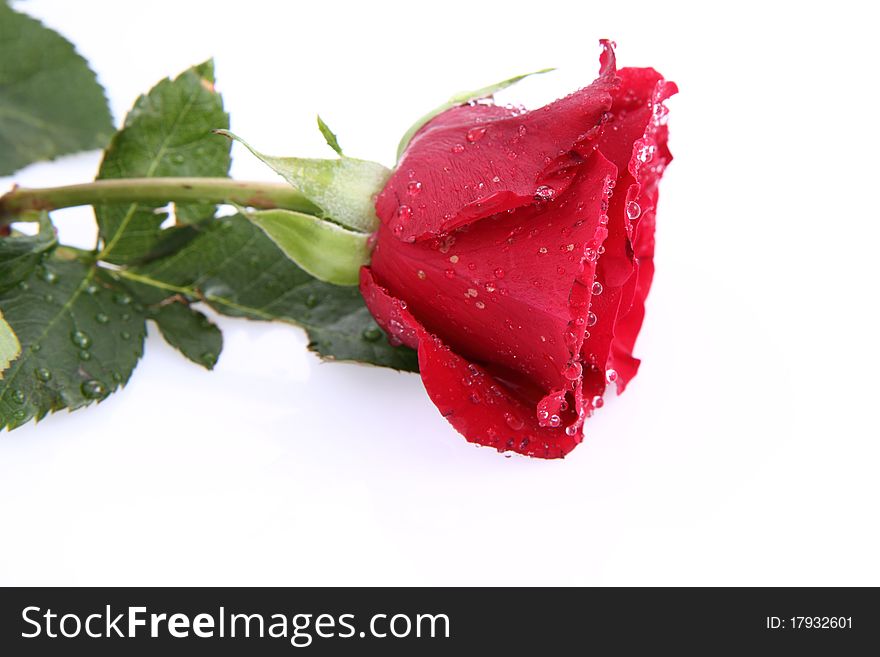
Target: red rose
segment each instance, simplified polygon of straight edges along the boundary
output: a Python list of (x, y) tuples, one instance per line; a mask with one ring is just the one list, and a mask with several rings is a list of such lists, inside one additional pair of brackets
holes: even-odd
[(449, 422), (471, 442), (542, 458), (562, 458), (582, 440), (583, 420), (601, 405), (607, 383), (615, 382), (620, 392), (635, 375), (639, 362), (632, 354), (653, 272), (654, 223), (659, 180), (670, 159), (663, 101), (677, 90), (652, 69), (626, 68), (617, 72), (612, 44), (603, 41), (600, 77), (591, 85), (536, 111), (524, 112), (483, 102), (457, 106), (433, 118), (415, 134), (375, 205), (380, 224), (370, 266), (361, 270), (360, 288), (371, 312), (393, 341), (417, 348), (421, 375), (428, 394)]

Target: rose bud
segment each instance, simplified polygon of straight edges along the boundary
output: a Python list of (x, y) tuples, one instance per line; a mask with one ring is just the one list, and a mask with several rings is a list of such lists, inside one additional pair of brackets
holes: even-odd
[(609, 382), (621, 392), (637, 372), (639, 361), (632, 355), (653, 273), (654, 231), (659, 179), (670, 160), (663, 102), (677, 89), (651, 68), (616, 68), (612, 43), (603, 41), (600, 75), (591, 85), (542, 108), (527, 112), (482, 101), (457, 105), (437, 114), (416, 130), (375, 203), (380, 224), (375, 234), (371, 263), (360, 271), (360, 288), (370, 311), (392, 342), (417, 349), (421, 376), (428, 394), (444, 416), (470, 442), (541, 458), (561, 458), (582, 441), (584, 419), (600, 406)]

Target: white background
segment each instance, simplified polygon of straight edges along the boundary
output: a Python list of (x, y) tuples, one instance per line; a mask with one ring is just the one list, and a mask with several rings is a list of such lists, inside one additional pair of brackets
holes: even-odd
[[(620, 65), (653, 65), (682, 88), (669, 105), (673, 162), (661, 187), (656, 279), (637, 353), (645, 361), (633, 385), (588, 422), (585, 442), (562, 462), (509, 458), (467, 444), (441, 419), (416, 376), (350, 364), (323, 364), (305, 350), (305, 335), (298, 328), (219, 318), (226, 342), (218, 368), (210, 374), (173, 352), (151, 326), (145, 357), (127, 388), (96, 407), (0, 435), (0, 580), (3, 584), (236, 585), (432, 584), (436, 585), (593, 584), (880, 584), (878, 513), (877, 304), (877, 39), (863, 3), (739, 3), (727, 10), (690, 3), (550, 2), (337, 3), (34, 0), (15, 3), (68, 36), (98, 71), (118, 123), (137, 95), (162, 78), (213, 55), (234, 130), (266, 152), (329, 156), (313, 121), (320, 111), (349, 153), (391, 164), (398, 138), (413, 120), (452, 93), (553, 64), (562, 70), (505, 91), (504, 101), (541, 102), (588, 83), (596, 76), (600, 36), (616, 39)], [(30, 167), (13, 178), (23, 184), (40, 186), (90, 180), (100, 157), (92, 153)], [(62, 238), (88, 246), (95, 235), (89, 209), (58, 213)], [(272, 179), (272, 174), (236, 149), (235, 177)]]

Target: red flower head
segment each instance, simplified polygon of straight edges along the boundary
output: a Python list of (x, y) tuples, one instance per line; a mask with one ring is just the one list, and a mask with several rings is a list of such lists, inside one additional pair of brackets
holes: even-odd
[(651, 68), (616, 69), (612, 43), (603, 42), (600, 76), (592, 85), (530, 113), (481, 102), (454, 107), (432, 119), (416, 133), (376, 203), (380, 224), (370, 267), (361, 270), (360, 287), (369, 309), (393, 341), (417, 348), (421, 375), (428, 394), (449, 422), (471, 442), (542, 458), (563, 457), (582, 440), (583, 420), (601, 405), (606, 385), (614, 381), (621, 392), (637, 371), (639, 362), (632, 354), (653, 272), (654, 223), (659, 180), (670, 159), (663, 101), (677, 90)]

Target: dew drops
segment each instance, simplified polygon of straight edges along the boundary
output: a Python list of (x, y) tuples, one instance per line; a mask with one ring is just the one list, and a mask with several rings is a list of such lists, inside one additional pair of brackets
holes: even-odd
[(578, 425), (576, 424), (571, 424), (566, 427), (565, 432), (567, 435), (572, 437), (576, 435), (578, 431)]
[(369, 342), (376, 342), (381, 338), (382, 334), (381, 330), (377, 327), (369, 327), (362, 332), (362, 338)]
[(481, 301), (478, 301), (475, 303), (475, 307), (480, 310), (485, 309), (485, 303)]
[(459, 261), (459, 256), (457, 255), (453, 255), (449, 257), (450, 264), (451, 263), (456, 265)]
[(90, 295), (95, 295), (99, 290), (98, 286), (96, 284), (92, 283), (93, 284), (89, 284), (86, 288), (86, 292)]
[(462, 153), (465, 149), (465, 147), (461, 144), (455, 144), (451, 149), (452, 153), (457, 154), (458, 154)]
[(594, 312), (590, 311), (587, 316), (586, 325), (590, 327), (594, 326), (598, 320), (597, 316)]
[(217, 363), (218, 357), (216, 353), (209, 351), (202, 353), (200, 358), (201, 362), (206, 366), (210, 368), (214, 367)]
[(412, 215), (412, 209), (407, 205), (399, 205), (397, 212), (397, 217), (400, 222), (405, 223), (411, 219)]
[(548, 253), (548, 251), (547, 247), (541, 247), (538, 249), (538, 253), (542, 255), (544, 255)]
[(630, 221), (636, 220), (641, 214), (641, 209), (639, 204), (635, 201), (631, 201), (627, 204), (626, 211), (627, 215)]
[(54, 272), (47, 268), (43, 268), (40, 272), (39, 277), (45, 282), (51, 284), (55, 284), (58, 279), (58, 275)]
[(120, 319), (123, 321), (128, 321), (130, 318), (131, 317), (129, 313), (123, 313), (120, 315)]
[(183, 164), (185, 160), (184, 156), (181, 154), (176, 154), (171, 158), (173, 163), (178, 164)]
[(534, 199), (537, 201), (549, 201), (553, 199), (556, 194), (556, 190), (550, 186), (544, 185), (540, 185), (536, 190), (534, 194)]
[(80, 350), (78, 355), (80, 359), (80, 360), (87, 361), (91, 359), (91, 354), (92, 353), (87, 350), (83, 349), (84, 350)]
[(451, 279), (455, 277), (455, 273), (453, 269), (446, 269), (444, 273), (446, 277), (446, 278)]
[(422, 190), (422, 183), (418, 181), (414, 180), (407, 183), (407, 191), (410, 196), (417, 196)]
[(12, 399), (15, 403), (19, 404), (23, 404), (25, 400), (25, 394), (20, 390), (14, 390), (12, 393)]
[(122, 378), (121, 374), (115, 371), (114, 370), (111, 374), (111, 378), (112, 378), (114, 382), (118, 383), (122, 382)]
[(109, 322), (109, 316), (102, 312), (101, 313), (97, 313), (95, 316), (95, 320), (100, 324), (105, 324)]
[(92, 343), (92, 341), (89, 335), (81, 331), (78, 330), (71, 333), (71, 340), (74, 345), (82, 349), (86, 349), (90, 347)]
[(575, 360), (571, 360), (565, 366), (562, 373), (565, 378), (569, 380), (577, 380), (582, 374), (582, 367), (581, 363)]
[(131, 338), (131, 334), (127, 331), (121, 331), (120, 333), (120, 337), (124, 340), (128, 340)]
[(471, 128), (466, 135), (466, 140), (470, 143), (474, 143), (478, 141), (484, 137), (488, 128), (480, 126)]
[(604, 289), (602, 284), (598, 281), (594, 281), (591, 289), (592, 295), (596, 296), (601, 295)]
[(35, 369), (34, 373), (37, 379), (42, 382), (47, 382), (51, 380), (52, 376), (51, 372), (47, 369), (43, 367), (40, 367)]
[(107, 395), (107, 390), (104, 384), (97, 380), (92, 379), (85, 382), (81, 385), (82, 394), (89, 399), (99, 399)]
[(597, 395), (592, 398), (591, 403), (592, 407), (596, 409), (601, 408), (604, 404), (604, 400), (602, 396)]
[(128, 294), (122, 293), (117, 293), (114, 297), (114, 302), (119, 305), (123, 305), (123, 306), (131, 304), (132, 298)]
[(504, 415), (505, 421), (510, 428), (517, 431), (523, 429), (524, 423), (522, 419), (510, 412), (506, 412)]
[(305, 300), (305, 305), (309, 308), (315, 308), (318, 304), (318, 297), (313, 293), (309, 293)]
[(54, 300), (54, 295), (50, 293), (48, 293), (44, 295), (44, 300), (48, 303), (52, 303)]
[(499, 183), (501, 182), (501, 178), (497, 175), (492, 178), (492, 182), (495, 183)]
[(28, 283), (24, 281), (20, 281), (18, 284), (19, 289), (25, 291), (29, 289), (29, 287)]
[(42, 347), (39, 343), (38, 343), (31, 345), (31, 351), (35, 353), (40, 351)]
[(560, 416), (556, 414), (551, 414), (548, 419), (547, 422), (550, 427), (556, 428), (560, 426), (561, 420)]
[(473, 288), (469, 288), (466, 293), (466, 296), (471, 297), (476, 297), (478, 294), (477, 290)]
[(499, 267), (494, 270), (494, 275), (497, 279), (501, 279), (504, 278), (505, 273), (503, 269)]
[(616, 370), (612, 369), (606, 369), (605, 376), (606, 382), (611, 383), (615, 382), (618, 378), (618, 374)]
[(426, 275), (425, 271), (421, 270), (417, 270), (417, 276), (420, 280), (424, 280), (426, 279)]

